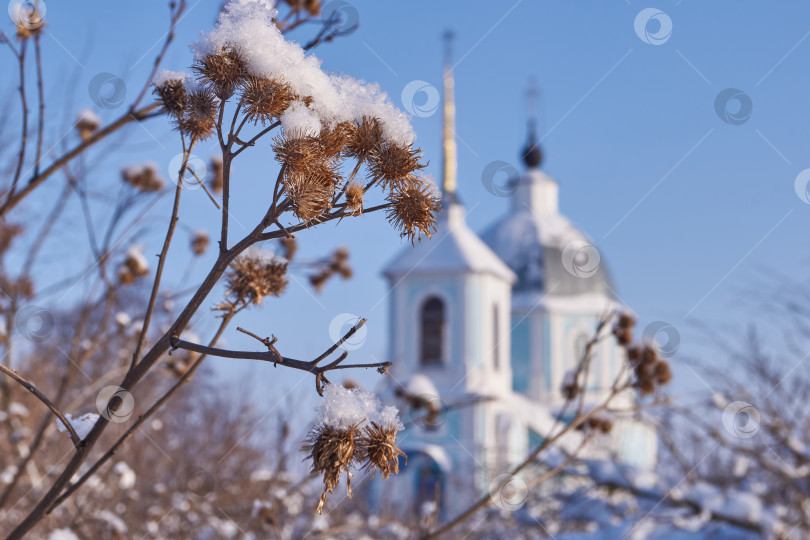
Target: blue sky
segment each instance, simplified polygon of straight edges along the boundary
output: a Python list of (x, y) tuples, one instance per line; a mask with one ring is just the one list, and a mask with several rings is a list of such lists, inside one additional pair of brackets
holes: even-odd
[[(442, 33), (450, 27), (454, 32), (460, 194), (471, 211), (467, 220), (479, 232), (509, 209), (509, 200), (488, 193), (481, 176), (486, 165), (499, 159), (520, 168), (519, 152), (526, 139), (525, 93), (530, 76), (540, 85), (539, 127), (547, 172), (559, 182), (561, 210), (592, 237), (617, 284), (620, 297), (640, 316), (640, 328), (653, 321), (666, 321), (680, 332), (679, 356), (702, 355), (708, 363), (718, 361), (698, 345), (696, 323), (743, 325), (759, 317), (749, 293), (777, 273), (806, 282), (808, 256), (802, 234), (810, 224), (810, 206), (795, 193), (795, 177), (810, 165), (807, 130), (809, 116), (810, 4), (794, 0), (777, 3), (685, 0), (649, 4), (630, 1), (435, 1), (387, 2), (354, 0), (350, 5), (360, 17), (358, 32), (315, 50), (326, 68), (378, 83), (402, 107), (402, 90), (414, 80), (441, 87)], [(379, 271), (405, 245), (381, 216), (372, 215), (298, 235), (304, 258), (319, 256), (341, 243), (349, 247), (356, 278), (349, 282), (330, 282), (322, 295), (313, 295), (298, 277), (286, 296), (252, 312), (238, 323), (262, 334), (276, 333), (283, 354), (310, 359), (330, 344), (329, 321), (342, 312), (369, 317), (366, 343), (351, 356), (358, 362), (385, 359), (388, 288)], [(47, 4), (48, 36), (44, 40), (46, 73), (60, 73), (45, 85), (54, 103), (73, 102), (76, 108), (92, 105), (86, 89), (95, 75), (104, 71), (123, 77), (132, 96), (146, 76), (167, 25), (167, 11), (162, 2), (102, 3), (83, 1)], [(180, 146), (165, 119), (154, 119), (142, 128), (133, 127), (115, 154), (104, 154), (94, 173), (98, 185), (118, 181), (118, 167), (150, 159), (166, 168)], [(264, 209), (276, 165), (267, 145), (258, 147), (236, 167), (235, 203), (245, 209), (245, 224)], [(164, 65), (171, 69), (185, 69), (191, 63), (187, 45), (212, 26), (220, 1), (192, 1)], [(220, 372), (239, 377), (248, 372), (260, 386), (272, 385), (274, 392), (297, 385), (295, 392), (310, 392), (308, 377), (280, 369), (215, 360)], [(419, 143), (436, 177), (440, 170), (440, 113), (414, 118)], [(729, 87), (739, 89), (753, 106), (750, 117), (736, 125), (723, 121), (716, 111), (716, 96)], [(186, 196), (181, 219), (184, 227), (214, 229), (217, 214), (200, 190)], [(639, 12), (653, 6), (672, 24), (671, 34), (659, 44), (646, 43), (633, 27)], [(704, 385), (676, 359), (677, 391), (704, 390)], [(156, 252), (166, 224), (156, 217), (148, 240)], [(178, 287), (187, 262), (184, 253), (173, 260), (174, 282)], [(232, 331), (227, 338), (230, 345), (251, 348), (255, 345)], [(212, 140), (196, 152), (206, 158), (214, 149)], [(112, 119), (122, 111), (97, 109), (104, 119)], [(646, 27), (655, 40), (659, 24), (651, 20)], [(734, 118), (738, 105), (733, 100), (725, 110)], [(76, 83), (67, 89), (64, 81), (75, 71)], [(11, 61), (4, 55), (0, 64), (7, 74)], [(201, 280), (204, 262), (191, 273)], [(54, 142), (61, 135), (56, 127), (49, 135)]]

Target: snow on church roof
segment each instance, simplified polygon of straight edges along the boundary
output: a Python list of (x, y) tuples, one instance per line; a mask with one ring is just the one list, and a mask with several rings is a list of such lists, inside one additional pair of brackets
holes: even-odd
[(465, 272), (494, 275), (512, 283), (515, 279), (515, 275), (507, 266), (466, 224), (464, 208), (459, 203), (452, 202), (440, 213), (437, 233), (429, 240), (423, 240), (414, 246), (405, 248), (384, 270), (384, 274), (389, 278), (411, 273), (458, 273)]
[(484, 232), (480, 238), (517, 274), (518, 280), (514, 287), (515, 292), (541, 292), (550, 296), (565, 296), (595, 293), (613, 297), (613, 285), (604, 261), (590, 239), (557, 210), (558, 188), (556, 182), (539, 169), (530, 169), (518, 181), (513, 198), (513, 207), (507, 215)]

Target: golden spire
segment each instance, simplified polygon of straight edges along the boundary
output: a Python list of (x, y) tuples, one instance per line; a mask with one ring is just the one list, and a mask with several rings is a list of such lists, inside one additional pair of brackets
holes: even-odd
[(444, 193), (452, 198), (456, 196), (457, 182), (457, 152), (455, 128), (455, 113), (453, 67), (451, 60), (451, 44), (454, 34), (449, 30), (444, 34), (445, 48), (445, 62), (443, 72), (443, 119), (442, 130), (443, 152), (443, 173), (442, 188)]

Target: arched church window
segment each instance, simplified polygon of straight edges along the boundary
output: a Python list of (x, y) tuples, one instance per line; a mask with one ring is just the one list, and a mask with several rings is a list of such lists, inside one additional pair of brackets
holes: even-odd
[(442, 473), (438, 467), (434, 464), (424, 464), (417, 472), (417, 487), (416, 491), (417, 503), (420, 507), (423, 503), (428, 502), (440, 503), (442, 499), (443, 477)]
[(442, 353), (445, 325), (445, 309), (443, 301), (437, 297), (431, 297), (424, 302), (421, 311), (421, 347), (420, 364), (424, 366), (442, 365)]

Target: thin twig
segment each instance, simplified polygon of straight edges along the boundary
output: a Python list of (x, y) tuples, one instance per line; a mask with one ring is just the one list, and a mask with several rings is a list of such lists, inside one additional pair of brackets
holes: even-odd
[(63, 413), (54, 405), (52, 401), (39, 390), (29, 381), (20, 375), (15, 371), (1, 364), (0, 365), (0, 371), (17, 382), (31, 393), (52, 411), (59, 419), (66, 428), (73, 443), (74, 447), (79, 448), (81, 444), (81, 439), (71, 424), (65, 417)]
[(177, 184), (172, 212), (167, 232), (164, 241), (163, 247), (159, 255), (159, 260), (149, 301), (137, 344), (132, 356), (130, 364), (130, 370), (134, 368), (138, 360), (147, 335), (157, 298), (165, 263), (178, 219), (180, 201), (183, 185), (183, 179), (193, 147), (196, 141), (192, 139), (186, 151), (185, 144), (183, 142), (183, 154), (184, 158), (178, 174)]
[(210, 192), (203, 181), (199, 178), (193, 168), (189, 167), (187, 170), (192, 174), (204, 191), (210, 200), (215, 206), (219, 210), (221, 210), (221, 207), (214, 197)]
[[(28, 111), (25, 90), (25, 56), (27, 40), (24, 40), (20, 47), (20, 51), (17, 57), (19, 65), (19, 89), (22, 112), (22, 119), (20, 145), (16, 167), (12, 182), (7, 196), (8, 200), (14, 196), (20, 178), (25, 157), (25, 152), (27, 145), (28, 123)], [(12, 50), (16, 52), (9, 40), (6, 40)]]
[(36, 32), (34, 36), (37, 80), (37, 85), (39, 108), (39, 112), (37, 134), (37, 142), (34, 166), (34, 174), (38, 175), (42, 151), (44, 131), (45, 105), (44, 101), (43, 82), (42, 63), (40, 41), (40, 32)]
[(277, 121), (272, 124), (263, 130), (251, 139), (243, 144), (238, 150), (233, 153), (234, 158), (247, 148), (255, 145), (258, 140), (273, 129), (281, 125), (281, 121)]

